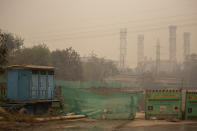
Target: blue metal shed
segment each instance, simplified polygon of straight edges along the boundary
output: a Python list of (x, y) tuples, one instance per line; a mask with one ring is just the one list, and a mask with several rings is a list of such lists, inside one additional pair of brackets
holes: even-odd
[(8, 99), (17, 100), (23, 100), (42, 99), (53, 99), (54, 85), (54, 67), (48, 66), (44, 66), (26, 65), (13, 65), (7, 67), (7, 97)]

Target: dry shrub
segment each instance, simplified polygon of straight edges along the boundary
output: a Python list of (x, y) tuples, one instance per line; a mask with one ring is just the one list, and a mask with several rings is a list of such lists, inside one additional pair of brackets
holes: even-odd
[(23, 122), (35, 122), (34, 118), (36, 118), (32, 115), (26, 114), (22, 114), (16, 113), (18, 114), (12, 114), (7, 117), (7, 120), (10, 121)]
[(7, 121), (22, 122), (34, 122), (34, 116), (32, 115), (27, 114), (25, 111), (26, 110), (21, 109), (23, 110), (19, 110), (19, 112), (12, 113), (12, 114), (6, 111), (4, 108), (0, 107), (0, 116), (4, 118), (2, 119)]

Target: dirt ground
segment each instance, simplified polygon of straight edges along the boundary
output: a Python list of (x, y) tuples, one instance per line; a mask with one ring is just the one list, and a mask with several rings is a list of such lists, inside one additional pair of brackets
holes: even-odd
[(127, 121), (123, 120), (95, 120), (84, 118), (83, 119), (71, 120), (60, 120), (44, 122), (34, 123), (15, 122), (0, 122), (0, 130), (5, 131), (3, 130), (8, 130), (25, 131), (93, 131), (113, 130), (114, 129), (119, 125), (123, 124)]
[(10, 122), (0, 121), (0, 130), (4, 131), (8, 130), (23, 131), (75, 131), (132, 131), (183, 131), (196, 131), (197, 129), (197, 121), (184, 121), (172, 122), (164, 120), (145, 120), (144, 117), (144, 113), (137, 113), (136, 118), (135, 120), (97, 120), (86, 118), (81, 119), (65, 120), (60, 120), (41, 122)]

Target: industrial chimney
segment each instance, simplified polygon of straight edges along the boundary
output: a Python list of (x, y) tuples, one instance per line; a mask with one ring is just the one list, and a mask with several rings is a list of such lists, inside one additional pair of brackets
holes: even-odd
[(188, 58), (186, 57), (190, 55), (190, 33), (188, 32), (184, 32), (184, 36), (183, 34), (184, 40), (184, 53), (183, 51), (184, 60), (185, 60)]
[(176, 28), (178, 27), (174, 26), (169, 26), (169, 58), (170, 62), (175, 63), (176, 63)]

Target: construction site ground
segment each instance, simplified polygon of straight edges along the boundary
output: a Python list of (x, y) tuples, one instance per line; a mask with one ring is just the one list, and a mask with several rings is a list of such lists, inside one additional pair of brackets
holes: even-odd
[(26, 131), (38, 131), (36, 130), (45, 131), (196, 131), (197, 129), (197, 121), (191, 120), (178, 121), (174, 122), (165, 120), (145, 120), (144, 117), (144, 113), (137, 113), (135, 120), (97, 120), (86, 118), (79, 119), (63, 120), (46, 121), (42, 122), (20, 122), (0, 121), (0, 130), (4, 131), (5, 130)]

